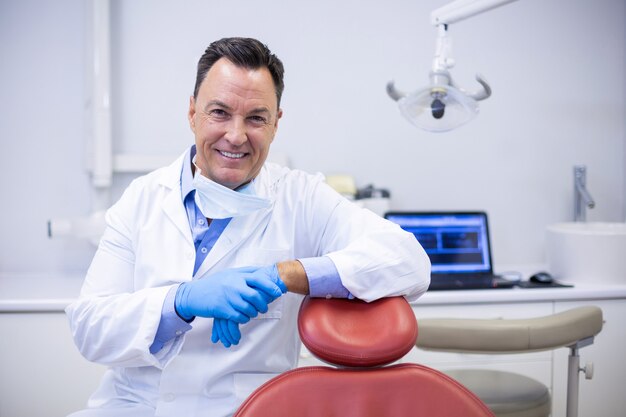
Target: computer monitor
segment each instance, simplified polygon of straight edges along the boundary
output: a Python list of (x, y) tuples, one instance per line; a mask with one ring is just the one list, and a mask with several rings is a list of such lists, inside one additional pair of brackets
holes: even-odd
[(483, 212), (390, 212), (385, 214), (385, 218), (397, 224), (406, 231), (414, 234), (430, 258), (433, 274), (493, 273), (489, 237), (487, 214)]

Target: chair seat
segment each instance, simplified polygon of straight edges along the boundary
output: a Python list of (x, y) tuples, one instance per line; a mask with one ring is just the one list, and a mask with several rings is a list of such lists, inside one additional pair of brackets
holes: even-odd
[(475, 394), (499, 417), (549, 417), (551, 408), (551, 398), (548, 388), (543, 384), (531, 378), (514, 373), (494, 370), (476, 370), (465, 369), (445, 371), (445, 373), (458, 381)]

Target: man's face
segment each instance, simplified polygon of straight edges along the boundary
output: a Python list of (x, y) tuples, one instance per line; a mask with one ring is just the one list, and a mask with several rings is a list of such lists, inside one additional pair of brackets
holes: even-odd
[(248, 182), (257, 175), (266, 159), (282, 113), (277, 107), (277, 99), (271, 74), (266, 67), (252, 70), (236, 66), (225, 58), (221, 58), (209, 70), (199, 89), (196, 100), (191, 96), (188, 117), (191, 128), (195, 136), (196, 152), (196, 165), (201, 169), (204, 176), (229, 188), (234, 189)]

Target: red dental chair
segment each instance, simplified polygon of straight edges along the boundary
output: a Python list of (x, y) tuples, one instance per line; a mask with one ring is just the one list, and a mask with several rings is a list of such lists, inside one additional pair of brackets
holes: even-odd
[(401, 358), (414, 346), (417, 336), (417, 323), (411, 308), (403, 297), (386, 298), (370, 303), (354, 300), (332, 299), (314, 299), (306, 297), (301, 306), (298, 319), (298, 327), (303, 344), (320, 359), (337, 367), (314, 366), (294, 369), (278, 376), (258, 388), (239, 408), (233, 417), (467, 417), (494, 417), (491, 411), (473, 394), (460, 384), (439, 371), (415, 364), (400, 364), (384, 366)]

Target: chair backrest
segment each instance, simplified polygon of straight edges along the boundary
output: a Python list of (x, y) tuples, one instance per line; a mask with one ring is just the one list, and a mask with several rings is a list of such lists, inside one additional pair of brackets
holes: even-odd
[(235, 414), (236, 417), (411, 417), (493, 417), (492, 413), (477, 397), (451, 378), (436, 370), (416, 364), (401, 364), (382, 366), (400, 359), (414, 346), (417, 335), (417, 324), (411, 308), (403, 297), (393, 297), (367, 303), (358, 300), (314, 299), (307, 297), (302, 303), (298, 319), (298, 327), (302, 341), (309, 350), (323, 361), (342, 366), (338, 368), (316, 366), (299, 368), (287, 372), (267, 382), (250, 395)]

